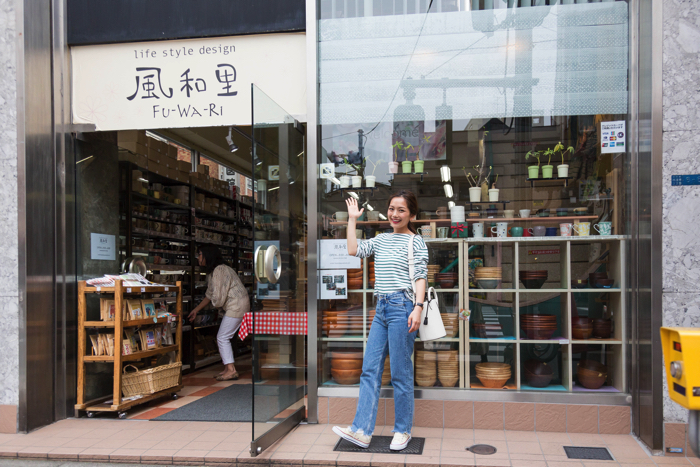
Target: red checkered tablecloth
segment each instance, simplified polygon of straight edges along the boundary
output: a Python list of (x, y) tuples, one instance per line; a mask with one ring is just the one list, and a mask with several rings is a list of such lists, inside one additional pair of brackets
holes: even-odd
[[(307, 335), (307, 313), (273, 312), (255, 312), (255, 330), (257, 334), (280, 335)], [(244, 340), (252, 330), (253, 326), (253, 313), (249, 312), (244, 315), (238, 334), (240, 339)]]

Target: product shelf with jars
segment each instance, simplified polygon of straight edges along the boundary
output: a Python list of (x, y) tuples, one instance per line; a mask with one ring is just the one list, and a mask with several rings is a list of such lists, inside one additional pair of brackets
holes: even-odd
[[(466, 390), (531, 391), (618, 393), (626, 391), (625, 316), (625, 236), (556, 237), (527, 237), (442, 239), (425, 239), (429, 250), (429, 285), (435, 287), (448, 331), (448, 337), (425, 344), (417, 337), (415, 359), (422, 358), (420, 378), (416, 378), (416, 386), (440, 388), (452, 381), (446, 376), (454, 373), (451, 369), (443, 369), (444, 382), (439, 380), (440, 361), (449, 360), (453, 352), (457, 352), (459, 378), (452, 388)], [(369, 326), (375, 307), (373, 296), (373, 262), (372, 258), (363, 260), (361, 270), (349, 270), (348, 302), (346, 311), (332, 301), (322, 301), (321, 346), (326, 357), (322, 382), (324, 386), (357, 385)], [(450, 315), (458, 316), (465, 308), (471, 311), (470, 321), (456, 319), (456, 335), (451, 335)], [(338, 366), (353, 367), (352, 358), (359, 359), (354, 365), (355, 373), (338, 373)], [(332, 355), (349, 348), (354, 357), (338, 356), (334, 368)], [(349, 332), (353, 318), (337, 319), (348, 311), (357, 322), (355, 331)], [(488, 268), (481, 271), (477, 281), (476, 268)], [(333, 377), (332, 368), (340, 379)]]

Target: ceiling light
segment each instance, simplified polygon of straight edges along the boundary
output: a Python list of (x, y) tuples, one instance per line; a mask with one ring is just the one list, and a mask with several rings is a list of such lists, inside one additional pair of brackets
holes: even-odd
[(444, 183), (449, 183), (451, 180), (451, 170), (449, 166), (443, 166), (440, 168), (441, 180)]
[(448, 204), (448, 209), (450, 209), (450, 210), (455, 206), (455, 202), (451, 201), (449, 201)]
[(76, 162), (76, 166), (77, 165), (81, 163), (85, 162), (93, 158), (94, 156), (92, 155)]
[(383, 220), (387, 220), (387, 218), (384, 214), (380, 213), (379, 216), (380, 219)]
[(279, 189), (280, 187), (278, 186), (276, 187), (275, 187), (268, 189), (268, 192)]
[(446, 197), (448, 198), (452, 198), (453, 194), (454, 195), (452, 186), (449, 184), (445, 184), (444, 187), (444, 192)]
[(341, 183), (339, 179), (335, 177), (331, 178), (332, 183), (339, 186), (341, 185)]
[(358, 193), (352, 192), (348, 192), (349, 195), (357, 200), (359, 200), (359, 195), (356, 194)]
[(233, 153), (234, 152), (235, 152), (239, 149), (237, 145), (233, 142), (232, 137), (232, 133), (233, 127), (229, 127), (229, 132), (226, 138), (229, 147), (229, 151)]
[(148, 180), (141, 177), (140, 176), (137, 180), (141, 182), (143, 182), (148, 183), (149, 181)]
[(370, 211), (374, 211), (374, 209), (371, 205), (367, 204), (366, 203), (366, 208)]

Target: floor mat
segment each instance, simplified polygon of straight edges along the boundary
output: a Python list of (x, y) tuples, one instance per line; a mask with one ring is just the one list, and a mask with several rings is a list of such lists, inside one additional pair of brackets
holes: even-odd
[[(153, 419), (159, 421), (211, 421), (234, 422), (250, 422), (252, 418), (252, 384), (235, 384)], [(304, 387), (296, 387), (292, 385), (255, 385), (255, 420), (261, 422), (267, 422), (291, 405), (304, 397)]]
[(409, 442), (407, 447), (400, 451), (394, 451), (390, 450), (390, 446), (393, 436), (372, 436), (369, 448), (363, 448), (342, 438), (341, 437), (334, 447), (334, 451), (349, 452), (363, 452), (372, 453), (395, 454), (404, 454), (422, 455), (425, 439), (413, 437)]
[(564, 446), (564, 449), (569, 459), (599, 460), (614, 460), (607, 448), (599, 447), (580, 447)]

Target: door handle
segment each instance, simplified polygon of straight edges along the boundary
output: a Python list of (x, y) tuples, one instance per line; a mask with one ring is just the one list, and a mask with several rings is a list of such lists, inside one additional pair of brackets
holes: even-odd
[[(257, 248), (254, 254), (254, 269), (256, 278), (259, 282), (276, 284), (280, 277), (282, 265), (281, 260), (281, 255), (279, 249), (274, 245), (264, 245)], [(274, 267), (275, 258), (277, 261), (277, 268)]]

